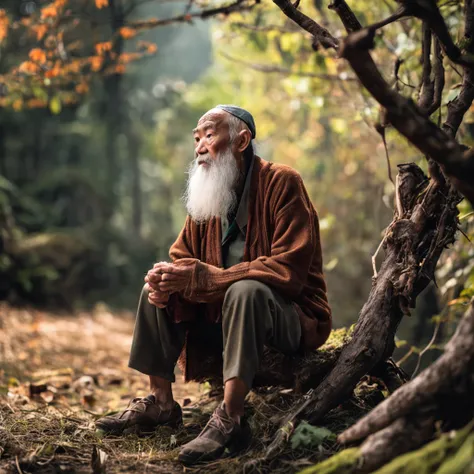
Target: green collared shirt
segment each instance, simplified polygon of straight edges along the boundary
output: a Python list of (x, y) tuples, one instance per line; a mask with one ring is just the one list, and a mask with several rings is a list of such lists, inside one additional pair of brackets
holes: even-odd
[[(245, 243), (246, 238), (248, 215), (248, 207), (251, 179), (254, 162), (253, 157), (246, 175), (244, 187), (235, 218), (233, 223), (229, 224), (228, 218), (221, 218), (222, 238), (222, 246), (223, 262), (224, 268), (228, 268), (243, 261)], [(238, 230), (236, 228), (235, 237), (232, 226), (237, 226)]]

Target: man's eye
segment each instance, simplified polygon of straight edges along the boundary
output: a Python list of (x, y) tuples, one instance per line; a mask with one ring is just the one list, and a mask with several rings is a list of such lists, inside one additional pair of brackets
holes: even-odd
[(213, 135), (210, 133), (206, 135), (206, 138), (211, 138)]
[(197, 144), (199, 141), (199, 137), (195, 137), (194, 139)]

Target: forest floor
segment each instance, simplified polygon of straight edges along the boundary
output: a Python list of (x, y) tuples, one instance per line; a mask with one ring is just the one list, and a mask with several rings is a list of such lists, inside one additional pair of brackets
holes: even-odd
[[(93, 312), (59, 315), (36, 310), (14, 309), (0, 304), (0, 473), (144, 472), (183, 473), (183, 466), (176, 461), (179, 446), (196, 436), (219, 401), (219, 396), (212, 396), (204, 385), (182, 383), (179, 375), (174, 388), (175, 398), (184, 407), (185, 427), (177, 433), (162, 427), (150, 439), (131, 435), (121, 438), (103, 437), (95, 430), (94, 421), (105, 414), (124, 408), (130, 399), (148, 394), (146, 377), (126, 367), (135, 317), (130, 313), (111, 313), (106, 307), (98, 306)], [(303, 424), (293, 436), (287, 448), (278, 459), (261, 466), (260, 472), (296, 472), (333, 454), (338, 448), (334, 443), (335, 435), (353, 422), (370, 408), (360, 399), (352, 399), (330, 412), (322, 423), (326, 428), (316, 428)], [(299, 396), (288, 390), (269, 388), (250, 394), (247, 405), (254, 437), (250, 448), (238, 458), (230, 458), (201, 466), (186, 468), (186, 472), (226, 473), (242, 471), (244, 463), (259, 456), (277, 428), (282, 417)]]

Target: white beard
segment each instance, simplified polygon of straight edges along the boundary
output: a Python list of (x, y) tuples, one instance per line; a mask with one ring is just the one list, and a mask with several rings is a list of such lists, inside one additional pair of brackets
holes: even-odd
[[(191, 218), (198, 223), (206, 222), (213, 217), (227, 217), (228, 214), (235, 209), (237, 202), (237, 198), (235, 188), (239, 180), (240, 174), (234, 154), (233, 156), (230, 146), (228, 149), (221, 153), (215, 161), (208, 155), (201, 155), (193, 161), (189, 169), (189, 176), (186, 189), (184, 196), (187, 211)], [(198, 160), (207, 162), (208, 166), (198, 164)]]

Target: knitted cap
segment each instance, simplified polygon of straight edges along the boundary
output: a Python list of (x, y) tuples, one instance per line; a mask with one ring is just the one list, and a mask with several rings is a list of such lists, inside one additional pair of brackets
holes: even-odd
[(240, 107), (232, 105), (217, 105), (215, 108), (223, 110), (238, 118), (244, 122), (248, 127), (251, 133), (253, 140), (256, 136), (256, 127), (254, 119), (252, 115), (246, 110)]

